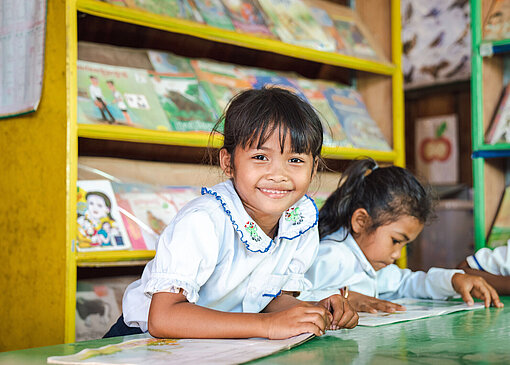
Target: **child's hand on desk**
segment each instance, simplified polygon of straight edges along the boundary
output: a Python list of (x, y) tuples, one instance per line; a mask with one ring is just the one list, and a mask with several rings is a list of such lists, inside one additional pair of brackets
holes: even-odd
[(333, 317), (327, 309), (321, 306), (316, 305), (312, 305), (306, 302), (302, 303), (283, 311), (267, 313), (264, 319), (264, 323), (267, 333), (266, 337), (270, 339), (284, 339), (304, 333), (312, 333), (320, 337), (330, 325)]
[(349, 292), (349, 301), (355, 310), (359, 312), (364, 312), (375, 313), (379, 311), (390, 313), (397, 311), (405, 311), (406, 309), (404, 306), (394, 303), (376, 298), (371, 296), (367, 296), (356, 292)]
[(466, 274), (455, 273), (452, 278), (452, 285), (455, 291), (460, 294), (462, 298), (468, 305), (472, 305), (474, 303), (473, 296), (484, 301), (485, 307), (489, 307), (492, 303), (495, 307), (500, 308), (504, 306), (501, 302), (495, 289), (485, 281), (482, 277)]
[(330, 326), (326, 329), (335, 330), (342, 328), (354, 328), (358, 323), (359, 316), (355, 310), (351, 305), (348, 300), (340, 295), (336, 294), (328, 297), (318, 302), (317, 301), (317, 306), (320, 306), (328, 310), (333, 316)]

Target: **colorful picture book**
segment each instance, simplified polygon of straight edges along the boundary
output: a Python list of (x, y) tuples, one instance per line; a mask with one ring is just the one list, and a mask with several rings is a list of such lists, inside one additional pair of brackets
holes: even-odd
[(252, 83), (253, 88), (258, 89), (265, 87), (278, 87), (289, 91), (299, 96), (303, 100), (310, 103), (307, 98), (303, 92), (296, 83), (283, 76), (257, 76), (253, 78)]
[(124, 67), (107, 65), (78, 60), (77, 64), (78, 82), (78, 123), (87, 124), (99, 124), (122, 125), (159, 130), (169, 130), (170, 126), (153, 88), (147, 70)]
[(266, 22), (272, 30), (283, 42), (287, 43), (329, 52), (335, 52), (336, 48), (335, 41), (332, 37), (325, 33), (321, 26), (316, 20), (307, 5), (302, 0), (258, 0), (266, 18)]
[(200, 12), (205, 22), (209, 25), (216, 27), (234, 31), (235, 28), (225, 9), (221, 0), (193, 0), (196, 6)]
[(453, 114), (426, 118), (417, 119), (415, 123), (415, 152), (416, 172), (430, 184), (457, 184), (459, 175), (458, 140), (457, 116)]
[(187, 75), (179, 75), (162, 74), (151, 72), (150, 79), (161, 106), (173, 131), (181, 131), (210, 132), (216, 121), (212, 111), (213, 109), (212, 104), (208, 96), (200, 85), (195, 76)]
[(333, 21), (326, 10), (317, 6), (312, 3), (308, 2), (309, 7), (312, 14), (316, 20), (321, 26), (327, 35), (331, 36), (335, 41), (335, 48), (338, 53), (344, 54), (348, 54), (350, 52), (346, 47), (346, 43), (342, 38), (337, 30)]
[[(360, 29), (354, 18), (351, 18), (337, 15), (333, 15), (332, 19), (335, 28), (343, 42), (347, 53), (357, 57), (364, 58), (373, 59), (377, 58), (377, 54), (369, 42), (367, 38)], [(343, 52), (342, 48), (338, 51)]]
[(510, 1), (506, 0), (492, 0), (491, 6), (489, 11), (484, 21), (483, 28), (483, 40), (502, 40), (510, 38)]
[(504, 87), (500, 97), (498, 105), (494, 114), (492, 118), (491, 123), (486, 135), (486, 142), (490, 144), (505, 143), (510, 143), (510, 84), (506, 84), (508, 85)]
[(375, 150), (387, 151), (391, 150), (380, 129), (368, 112), (360, 94), (356, 90), (349, 88), (327, 87), (322, 91), (328, 101), (331, 108), (334, 112), (353, 146), (359, 148)]
[(157, 241), (162, 231), (174, 217), (181, 208), (190, 201), (200, 195), (200, 188), (186, 186), (178, 187), (162, 187), (151, 185), (141, 184), (113, 183), (113, 186), (123, 221), (129, 236), (133, 249), (138, 250), (155, 250)]
[(123, 223), (112, 187), (109, 180), (78, 180), (77, 185), (77, 247), (78, 251), (95, 251), (118, 250), (125, 250), (131, 248), (131, 244)]
[(72, 355), (48, 357), (47, 362), (51, 364), (120, 364), (143, 365), (149, 364), (153, 365), (182, 364), (200, 364), (206, 362), (212, 364), (238, 364), (243, 363), (300, 345), (313, 337), (313, 334), (308, 333), (282, 340), (270, 340), (261, 338), (243, 339), (162, 339), (154, 338), (147, 334), (139, 335), (138, 338), (111, 345), (95, 348), (86, 349)]
[(169, 52), (158, 51), (152, 50), (148, 50), (147, 53), (151, 63), (155, 71), (159, 73), (180, 74), (188, 74), (193, 75), (194, 73), (193, 69), (190, 64), (190, 60), (188, 58), (179, 56)]
[(467, 310), (484, 309), (484, 304), (480, 302), (477, 302), (470, 306), (463, 302), (451, 301), (433, 300), (406, 298), (399, 298), (401, 299), (392, 300), (392, 302), (400, 304), (406, 307), (406, 311), (398, 311), (393, 313), (379, 312), (375, 313), (361, 312), (359, 314), (359, 326), (377, 326), (412, 320), (441, 315)]
[(233, 24), (238, 31), (249, 33), (264, 37), (273, 37), (272, 33), (266, 25), (265, 21), (256, 1), (257, 0), (222, 0), (228, 14)]
[(328, 101), (322, 92), (318, 83), (308, 79), (298, 78), (296, 82), (312, 106), (313, 106), (320, 118), (323, 126), (324, 140), (324, 145), (329, 146), (352, 147), (350, 142), (333, 110), (331, 108)]
[(141, 9), (156, 14), (164, 15), (172, 17), (190, 20), (199, 22), (203, 22), (201, 15), (197, 10), (192, 0), (167, 0), (163, 1), (159, 0), (133, 0), (135, 8)]
[(507, 186), (504, 191), (494, 220), (491, 228), (487, 238), (487, 246), (493, 248), (501, 246), (506, 245), (510, 237), (510, 186)]

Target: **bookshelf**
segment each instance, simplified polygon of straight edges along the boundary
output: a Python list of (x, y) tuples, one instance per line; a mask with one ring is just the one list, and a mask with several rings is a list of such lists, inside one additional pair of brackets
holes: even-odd
[[(333, 79), (340, 75), (354, 81), (393, 150), (387, 152), (357, 149), (325, 147), (322, 155), (331, 160), (349, 160), (365, 154), (379, 161), (404, 166), (403, 93), (401, 65), (400, 18), (400, 0), (357, 0), (356, 11), (367, 26), (389, 62), (377, 62), (295, 46), (190, 22), (118, 7), (95, 0), (55, 0), (48, 3), (45, 66), (42, 98), (38, 112), (0, 122), (0, 162), (5, 178), (0, 180), (0, 225), (3, 229), (3, 252), (0, 273), (0, 287), (6, 295), (1, 295), (0, 304), (3, 309), (0, 318), (11, 333), (0, 340), (0, 351), (70, 342), (74, 340), (76, 280), (79, 268), (110, 267), (142, 264), (154, 256), (152, 251), (136, 251), (93, 253), (77, 253), (75, 248), (76, 220), (76, 187), (79, 152), (84, 145), (94, 140), (93, 148), (101, 145), (101, 141), (126, 145), (163, 145), (174, 151), (180, 148), (203, 150), (209, 141), (205, 134), (151, 131), (120, 126), (78, 125), (77, 121), (77, 42), (88, 28), (98, 23), (105, 43), (134, 47), (132, 43), (144, 48), (155, 48), (148, 37), (142, 44), (129, 40), (132, 34), (146, 32), (167, 39), (169, 47), (183, 47), (188, 54), (197, 44), (204, 49), (219, 48), (224, 56), (235, 62), (248, 53), (262, 68), (269, 57), (274, 67), (284, 71), (287, 63), (296, 65), (294, 71), (314, 72), (316, 78)], [(108, 39), (108, 31), (115, 28), (123, 30), (115, 33)], [(82, 21), (85, 17), (92, 17), (92, 23)], [(96, 156), (106, 152), (99, 147)]]
[(472, 47), (472, 76), (471, 80), (472, 100), (472, 155), (474, 199), (474, 223), (475, 245), (476, 250), (485, 246), (487, 235), (498, 208), (499, 202), (505, 186), (505, 159), (510, 157), (510, 144), (500, 144), (490, 145), (485, 142), (485, 134), (489, 126), (493, 114), (497, 106), (503, 86), (503, 59), (504, 53), (510, 51), (510, 40), (482, 41), (482, 29), (483, 21), (491, 5), (491, 1), (483, 1), (471, 0), (471, 7)]

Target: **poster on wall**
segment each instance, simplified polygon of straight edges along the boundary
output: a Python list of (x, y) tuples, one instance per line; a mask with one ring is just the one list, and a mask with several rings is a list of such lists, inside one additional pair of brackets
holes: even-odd
[(416, 167), (418, 175), (423, 178), (430, 184), (456, 184), (458, 181), (458, 147), (457, 116), (452, 114), (427, 118), (421, 118), (416, 121), (415, 134), (415, 153)]
[(16, 116), (35, 111), (40, 101), (42, 86), (44, 63), (44, 53), (46, 18), (46, 0), (21, 1), (17, 0), (1, 0), (0, 5), (0, 119)]

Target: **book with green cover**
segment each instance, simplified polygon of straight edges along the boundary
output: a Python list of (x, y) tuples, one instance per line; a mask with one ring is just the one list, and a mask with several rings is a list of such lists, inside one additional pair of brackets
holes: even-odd
[(158, 51), (154, 50), (148, 50), (147, 53), (151, 63), (155, 71), (161, 73), (182, 74), (187, 73), (193, 76), (194, 72), (190, 64), (190, 60), (185, 57), (179, 56), (169, 52)]
[(264, 37), (273, 37), (272, 33), (266, 25), (258, 5), (255, 0), (222, 0), (227, 12), (231, 19), (236, 29), (242, 32), (255, 34)]
[(78, 93), (78, 124), (100, 124), (121, 125), (158, 130), (169, 130), (170, 126), (151, 83), (148, 72), (142, 69), (114, 66), (78, 60), (77, 65)]
[(199, 22), (203, 22), (201, 15), (197, 10), (192, 1), (188, 0), (167, 0), (163, 1), (159, 0), (134, 0), (134, 5), (138, 8), (155, 14), (164, 15), (176, 18), (185, 19)]
[(220, 28), (234, 31), (235, 28), (225, 9), (221, 0), (194, 0), (196, 6), (200, 12), (205, 22), (209, 25)]
[(161, 105), (173, 131), (180, 131), (210, 132), (216, 121), (213, 114), (212, 105), (207, 95), (196, 78), (188, 75), (180, 75), (161, 74), (154, 72), (150, 72), (150, 78)]

